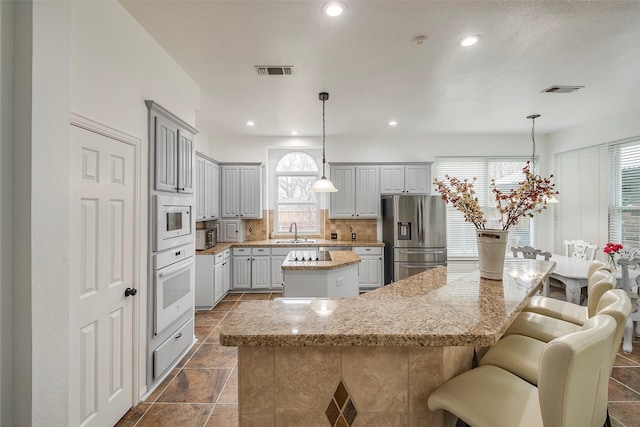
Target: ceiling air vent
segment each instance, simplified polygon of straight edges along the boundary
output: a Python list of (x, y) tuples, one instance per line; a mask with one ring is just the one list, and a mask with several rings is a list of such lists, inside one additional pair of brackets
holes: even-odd
[(584, 88), (584, 86), (567, 86), (555, 85), (541, 91), (541, 92), (546, 93), (572, 93), (582, 88)]
[(294, 66), (255, 66), (258, 75), (294, 75)]

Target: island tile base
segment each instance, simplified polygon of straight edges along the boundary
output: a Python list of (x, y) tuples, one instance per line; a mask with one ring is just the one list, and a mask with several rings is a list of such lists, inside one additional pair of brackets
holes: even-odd
[(382, 425), (405, 426), (455, 426), (456, 419), (449, 413), (429, 411), (426, 400), (434, 389), (447, 380), (472, 368), (474, 346), (415, 347), (238, 347), (238, 375), (239, 420), (241, 426), (361, 426)]

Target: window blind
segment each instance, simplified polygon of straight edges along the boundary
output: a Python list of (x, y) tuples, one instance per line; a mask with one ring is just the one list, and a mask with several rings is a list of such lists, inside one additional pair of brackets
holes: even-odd
[[(487, 221), (486, 228), (501, 228), (499, 217), (491, 187), (491, 179), (495, 179), (497, 187), (505, 191), (515, 188), (524, 177), (522, 169), (529, 158), (519, 157), (502, 158), (498, 157), (437, 157), (434, 166), (434, 178), (444, 179), (445, 175), (454, 176), (462, 180), (477, 178), (474, 187), (479, 202), (485, 214)], [(457, 209), (447, 204), (447, 248), (449, 258), (477, 258), (477, 247), (475, 227), (471, 224), (464, 221), (464, 217)], [(538, 241), (537, 221), (535, 217), (532, 219), (524, 218), (515, 226), (510, 228), (509, 239), (507, 250), (512, 246), (527, 245), (535, 246)]]
[(609, 236), (608, 241), (620, 243), (627, 249), (640, 249), (640, 139), (629, 141), (610, 144), (608, 148), (609, 162)]
[(560, 203), (555, 206), (554, 253), (564, 253), (564, 241), (580, 239), (597, 244), (601, 249), (608, 240), (609, 166), (607, 144), (556, 154), (554, 158), (554, 165), (556, 189), (560, 193), (557, 197)]

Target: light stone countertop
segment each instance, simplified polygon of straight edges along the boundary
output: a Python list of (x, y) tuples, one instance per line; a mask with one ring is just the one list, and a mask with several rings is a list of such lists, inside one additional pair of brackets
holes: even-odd
[(300, 243), (276, 243), (276, 240), (287, 240), (285, 239), (275, 239), (235, 242), (219, 242), (214, 247), (204, 250), (200, 250), (196, 251), (196, 255), (215, 255), (229, 248), (236, 247), (317, 247), (321, 246), (326, 247), (335, 247), (340, 246), (345, 247), (384, 247), (384, 243), (376, 240), (337, 240), (315, 239), (314, 237), (315, 242), (304, 242), (304, 240), (300, 240)]
[(328, 251), (331, 257), (331, 261), (296, 261), (290, 260), (289, 255), (282, 264), (282, 270), (288, 270), (286, 271), (294, 270), (298, 271), (305, 270), (332, 270), (360, 263), (361, 261), (360, 257), (352, 251)]
[(438, 267), (353, 298), (333, 299), (278, 299), (270, 301), (248, 301), (243, 303), (225, 319), (220, 334), (221, 344), (228, 346), (459, 346), (472, 345), (489, 346), (495, 344), (532, 295), (541, 287), (542, 280), (552, 272), (556, 264), (552, 261), (514, 259), (506, 258), (503, 281), (480, 279), (478, 270), (465, 272), (445, 267)]

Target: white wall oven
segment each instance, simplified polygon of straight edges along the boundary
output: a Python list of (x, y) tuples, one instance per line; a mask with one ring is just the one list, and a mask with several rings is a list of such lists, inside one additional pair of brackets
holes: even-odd
[(194, 239), (193, 230), (193, 198), (176, 197), (156, 195), (154, 204), (155, 218), (154, 251), (161, 251), (184, 244), (193, 243)]
[(193, 310), (194, 298), (195, 269), (193, 245), (186, 245), (158, 254), (154, 255), (155, 314), (154, 331), (155, 335), (159, 334), (189, 310)]

